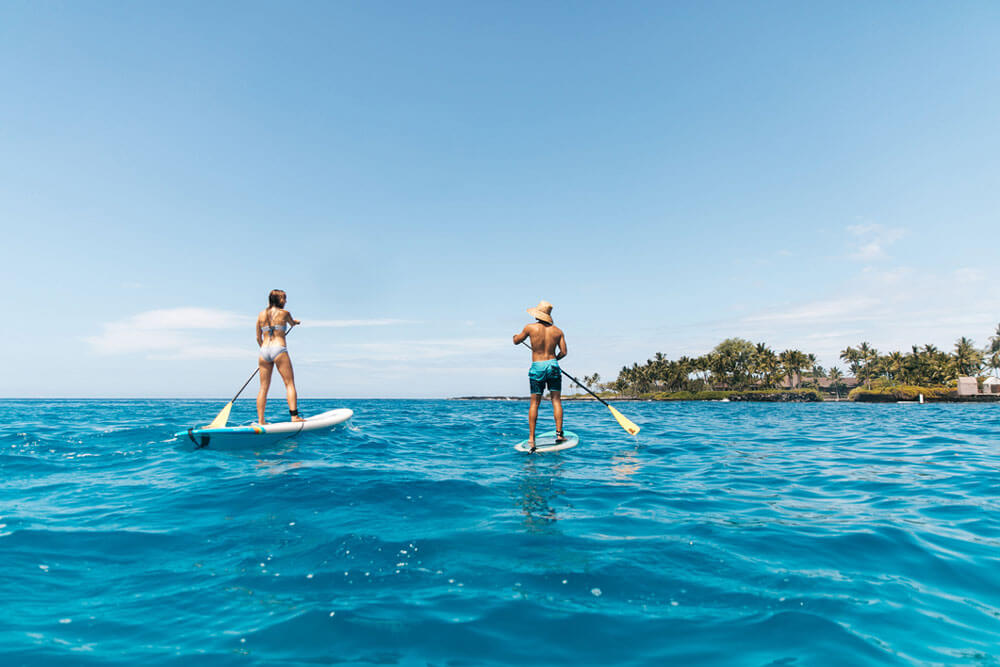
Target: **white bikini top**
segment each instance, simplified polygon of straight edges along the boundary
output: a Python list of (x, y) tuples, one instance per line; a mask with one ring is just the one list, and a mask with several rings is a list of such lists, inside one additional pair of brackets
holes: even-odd
[(280, 329), (282, 335), (286, 334), (288, 330), (288, 326), (286, 322), (286, 324), (276, 325), (270, 325), (270, 324), (261, 327), (262, 333), (266, 333), (273, 336), (275, 331)]

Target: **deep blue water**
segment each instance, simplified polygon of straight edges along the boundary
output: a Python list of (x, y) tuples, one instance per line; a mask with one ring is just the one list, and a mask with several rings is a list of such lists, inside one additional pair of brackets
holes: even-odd
[[(763, 665), (1000, 664), (1000, 405), (780, 405), (725, 403), (622, 403), (617, 406), (644, 430), (633, 440), (600, 404), (568, 404), (566, 426), (581, 435), (581, 446), (563, 453), (528, 456), (511, 447), (526, 435), (526, 402), (303, 400), (304, 414), (345, 406), (357, 411), (351, 429), (309, 436), (259, 452), (192, 451), (171, 433), (212, 419), (225, 401), (132, 401), (0, 401), (0, 660), (2, 664), (583, 664), (730, 664)], [(231, 422), (252, 419), (253, 401), (238, 401)], [(544, 406), (543, 429), (550, 429), (550, 410)]]

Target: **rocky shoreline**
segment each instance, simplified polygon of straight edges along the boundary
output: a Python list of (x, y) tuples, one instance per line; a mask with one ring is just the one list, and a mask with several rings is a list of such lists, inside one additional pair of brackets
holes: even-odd
[[(902, 400), (890, 395), (866, 395), (855, 400), (849, 400), (845, 397), (838, 398), (827, 398), (812, 394), (796, 394), (789, 392), (761, 394), (734, 392), (720, 398), (668, 398), (646, 397), (607, 397), (603, 400), (616, 403), (629, 402), (676, 402), (680, 401), (703, 402), (774, 402), (789, 403), (848, 402), (878, 404), (889, 404), (918, 402), (910, 400)], [(981, 394), (969, 396), (929, 397), (925, 399), (925, 403), (1000, 403), (1000, 394)], [(486, 401), (530, 401), (530, 396), (462, 396), (449, 398), (449, 400)], [(597, 401), (592, 396), (563, 396), (563, 401)], [(551, 398), (547, 395), (542, 399), (547, 401)]]

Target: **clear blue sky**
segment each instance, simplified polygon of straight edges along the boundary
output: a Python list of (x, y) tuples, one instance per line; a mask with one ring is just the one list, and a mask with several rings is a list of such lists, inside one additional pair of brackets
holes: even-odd
[(527, 393), (527, 351), (512, 348), (509, 337), (529, 320), (524, 309), (546, 298), (570, 343), (567, 371), (613, 377), (621, 366), (653, 355), (701, 354), (729, 335), (815, 352), (828, 367), (843, 346), (867, 340), (883, 351), (929, 342), (948, 348), (962, 334), (984, 344), (1000, 319), (1000, 267), (996, 247), (1000, 190), (1000, 3), (603, 2), (7, 3), (0, 4), (0, 273), (7, 298), (7, 343), (0, 396), (230, 397), (256, 365), (252, 320), (275, 286), (289, 292), (289, 310), (304, 323), (289, 340), (301, 397), (426, 396)]

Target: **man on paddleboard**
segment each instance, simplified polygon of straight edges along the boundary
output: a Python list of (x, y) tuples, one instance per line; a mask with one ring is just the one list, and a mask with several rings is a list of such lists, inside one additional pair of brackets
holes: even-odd
[(557, 361), (567, 355), (567, 348), (563, 331), (554, 324), (551, 316), (552, 304), (542, 300), (536, 307), (527, 309), (528, 313), (534, 317), (536, 321), (525, 326), (522, 331), (513, 336), (513, 341), (516, 346), (529, 338), (532, 351), (532, 364), (529, 370), (530, 395), (529, 418), (529, 442), (531, 451), (535, 451), (535, 435), (538, 410), (544, 392), (547, 387), (551, 398), (556, 426), (556, 444), (566, 441), (563, 435), (563, 413), (561, 401), (561, 370)]

